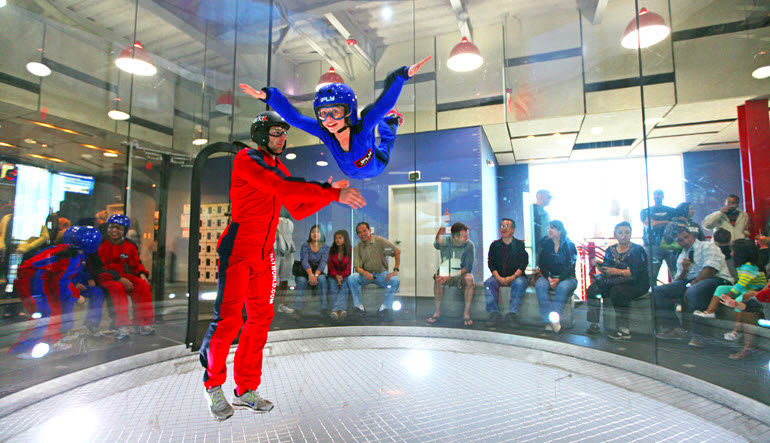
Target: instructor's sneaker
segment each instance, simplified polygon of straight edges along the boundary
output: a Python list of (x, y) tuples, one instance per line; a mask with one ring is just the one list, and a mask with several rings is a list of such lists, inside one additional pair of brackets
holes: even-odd
[(261, 397), (256, 390), (249, 390), (239, 397), (235, 390), (232, 402), (232, 406), (237, 409), (248, 409), (252, 411), (261, 413), (268, 412), (273, 409), (274, 405), (268, 400)]
[(139, 326), (138, 330), (139, 334), (144, 336), (151, 335), (155, 334), (155, 327), (152, 325), (141, 325), (143, 326)]
[(229, 418), (233, 415), (234, 411), (233, 407), (228, 402), (223, 394), (221, 386), (217, 386), (206, 390), (206, 393), (209, 404), (209, 411), (214, 418), (218, 420), (223, 421)]
[(118, 342), (126, 341), (130, 339), (131, 329), (127, 326), (122, 326), (117, 329), (117, 332), (114, 337), (115, 341)]

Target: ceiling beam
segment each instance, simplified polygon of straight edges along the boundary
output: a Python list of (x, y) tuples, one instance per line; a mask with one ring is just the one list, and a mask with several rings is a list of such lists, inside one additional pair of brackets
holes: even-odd
[(371, 69), (376, 65), (374, 54), (374, 46), (363, 31), (353, 20), (350, 14), (346, 11), (335, 13), (326, 13), (324, 16), (346, 41), (353, 39), (356, 43), (347, 47), (363, 62), (367, 69)]
[(592, 24), (597, 25), (601, 23), (609, 0), (577, 0), (577, 5), (582, 15), (586, 17)]
[(473, 41), (472, 34), (472, 30), (469, 16), (461, 0), (449, 0), (456, 17), (458, 27), (462, 36), (466, 38), (471, 41)]

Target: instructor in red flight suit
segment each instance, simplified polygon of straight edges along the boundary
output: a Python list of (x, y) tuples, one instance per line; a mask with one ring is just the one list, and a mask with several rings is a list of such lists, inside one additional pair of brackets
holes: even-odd
[[(251, 126), (251, 137), (259, 149), (245, 147), (236, 154), (232, 171), (230, 197), (232, 208), (232, 220), (218, 241), (217, 250), (219, 257), (219, 281), (214, 310), (215, 317), (206, 332), (200, 352), (200, 359), (205, 371), (203, 379), (211, 414), (218, 420), (225, 420), (233, 415), (233, 407), (267, 413), (274, 405), (256, 392), (261, 380), (263, 350), (274, 313), (273, 303), (276, 285), (276, 266), (273, 247), (281, 206), (285, 207), (295, 219), (301, 219), (313, 214), (334, 201), (338, 201), (356, 209), (364, 206), (365, 202), (357, 189), (349, 188), (346, 180), (330, 183), (311, 182), (291, 177), (283, 163), (278, 159), (284, 148), (289, 124), (275, 112), (269, 111), (258, 114)], [(243, 326), (234, 361), (234, 378), (236, 386), (231, 406), (221, 391), (226, 378), (226, 361), (230, 347)], [(247, 318), (244, 326), (242, 310), (245, 303)]]

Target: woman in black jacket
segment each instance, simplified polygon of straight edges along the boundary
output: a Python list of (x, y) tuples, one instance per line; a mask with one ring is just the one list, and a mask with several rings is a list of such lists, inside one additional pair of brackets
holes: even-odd
[[(538, 255), (539, 277), (535, 283), (541, 317), (548, 330), (558, 333), (561, 329), (560, 318), (564, 306), (577, 287), (577, 281), (575, 277), (575, 268), (577, 257), (577, 251), (575, 246), (569, 239), (565, 228), (562, 222), (558, 220), (553, 220), (548, 225), (547, 232), (548, 236), (542, 239), (539, 248)], [(554, 291), (553, 302), (550, 296), (550, 291)]]
[(618, 243), (607, 248), (603, 262), (598, 265), (601, 272), (587, 289), (588, 321), (591, 323), (587, 331), (588, 334), (597, 334), (599, 330), (598, 322), (601, 310), (601, 298), (610, 301), (615, 313), (615, 321), (616, 331), (607, 333), (609, 338), (619, 340), (631, 338), (629, 326), (629, 305), (630, 301), (647, 293), (649, 286), (649, 276), (646, 250), (641, 246), (631, 242), (632, 227), (628, 222), (621, 222), (614, 227), (614, 236)]

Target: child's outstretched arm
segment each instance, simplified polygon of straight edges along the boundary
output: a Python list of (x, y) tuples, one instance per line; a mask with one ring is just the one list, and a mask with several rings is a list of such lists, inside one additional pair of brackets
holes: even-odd
[(428, 56), (410, 67), (405, 66), (392, 72), (386, 82), (386, 87), (377, 99), (369, 112), (364, 116), (363, 121), (364, 131), (373, 129), (381, 120), (396, 104), (405, 81), (417, 74), (420, 69), (432, 56)]
[(302, 114), (284, 97), (278, 89), (274, 88), (264, 88), (261, 90), (257, 90), (246, 84), (239, 84), (243, 92), (265, 102), (283, 117), (291, 126), (296, 127), (314, 136), (321, 138), (324, 132), (317, 120), (313, 119)]

